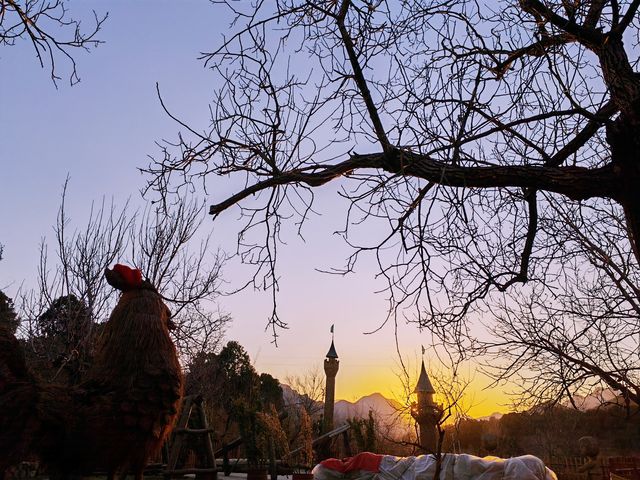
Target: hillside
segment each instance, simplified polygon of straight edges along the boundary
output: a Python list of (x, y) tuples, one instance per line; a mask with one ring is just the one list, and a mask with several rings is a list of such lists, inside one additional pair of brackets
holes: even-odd
[[(374, 393), (358, 399), (355, 403), (345, 400), (338, 400), (334, 406), (334, 426), (345, 424), (349, 418), (367, 419), (371, 411), (382, 430), (394, 434), (403, 434), (409, 424), (406, 420), (403, 421), (400, 414), (402, 407), (399, 402), (385, 397), (379, 393)], [(313, 413), (318, 416), (322, 414), (324, 406), (323, 402), (315, 402), (305, 395), (301, 395), (288, 385), (281, 383), (285, 405), (304, 405), (311, 408)]]
[(364, 418), (368, 417), (369, 411), (373, 412), (377, 418), (384, 420), (396, 417), (398, 412), (403, 408), (397, 401), (388, 399), (379, 393), (374, 393), (361, 398), (354, 403), (344, 400), (340, 400), (335, 403), (334, 410), (334, 420), (336, 424), (345, 422), (348, 418)]

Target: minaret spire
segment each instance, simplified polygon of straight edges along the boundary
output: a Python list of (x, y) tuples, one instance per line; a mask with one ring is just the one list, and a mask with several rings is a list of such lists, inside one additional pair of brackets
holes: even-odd
[(333, 430), (333, 418), (335, 398), (335, 380), (339, 367), (338, 355), (334, 343), (334, 325), (332, 325), (330, 331), (332, 335), (331, 345), (324, 361), (324, 367), (326, 378), (325, 398), (323, 424), (323, 433)]
[[(421, 371), (414, 392), (417, 396), (417, 402), (412, 402), (411, 413), (419, 427), (419, 442), (425, 453), (436, 453), (438, 445), (438, 438), (436, 426), (440, 420), (442, 413), (442, 406), (436, 403), (433, 398), (435, 391), (426, 370), (423, 358), (421, 365)], [(422, 348), (424, 355), (424, 346)]]
[[(427, 373), (425, 366), (424, 360), (422, 360), (421, 371), (415, 388), (413, 393), (418, 393), (425, 392), (423, 393), (434, 395), (432, 394), (436, 393), (434, 388)], [(431, 395), (430, 399), (433, 400)]]

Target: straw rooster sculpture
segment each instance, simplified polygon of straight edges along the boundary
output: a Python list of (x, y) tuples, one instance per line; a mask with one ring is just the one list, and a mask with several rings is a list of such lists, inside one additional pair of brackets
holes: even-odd
[(84, 382), (72, 387), (39, 382), (28, 369), (21, 348), (12, 333), (0, 326), (0, 480), (7, 468), (34, 454), (50, 472), (63, 477), (88, 473), (98, 470), (107, 471), (110, 478), (131, 471), (140, 479), (149, 458), (157, 453), (172, 428), (182, 396), (183, 379), (175, 347), (169, 335), (170, 313), (156, 289), (147, 281), (143, 281), (140, 271), (118, 264), (111, 270), (105, 269), (107, 283), (123, 292), (104, 329), (97, 346), (94, 361)]

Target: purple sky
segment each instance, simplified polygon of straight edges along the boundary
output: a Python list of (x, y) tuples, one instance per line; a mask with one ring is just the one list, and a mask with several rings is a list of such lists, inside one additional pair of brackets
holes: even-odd
[[(226, 10), (204, 1), (104, 1), (86, 0), (69, 2), (72, 15), (83, 18), (94, 9), (100, 14), (108, 7), (109, 17), (99, 37), (106, 42), (90, 54), (75, 52), (81, 83), (71, 88), (66, 80), (68, 65), (59, 63), (61, 77), (56, 90), (46, 70), (41, 69), (28, 41), (0, 49), (0, 156), (2, 167), (0, 182), (0, 243), (5, 244), (5, 258), (0, 264), (0, 288), (13, 295), (23, 282), (28, 286), (34, 281), (41, 237), (51, 237), (64, 179), (71, 176), (68, 197), (69, 214), (76, 225), (83, 225), (91, 202), (107, 196), (122, 205), (129, 197), (134, 207), (144, 204), (139, 192), (145, 181), (136, 168), (147, 164), (147, 155), (157, 153), (154, 141), (174, 137), (179, 127), (162, 112), (154, 87), (158, 81), (166, 104), (182, 118), (204, 129), (208, 126), (208, 103), (212, 96), (213, 78), (196, 58), (201, 50), (211, 50), (228, 30)], [(370, 336), (362, 333), (377, 328), (387, 315), (385, 298), (373, 293), (384, 285), (374, 281), (375, 267), (362, 262), (355, 275), (345, 278), (316, 273), (318, 267), (341, 266), (349, 251), (341, 240), (330, 233), (341, 227), (343, 219), (334, 186), (317, 192), (321, 216), (313, 219), (305, 231), (305, 242), (288, 232), (288, 246), (280, 250), (281, 270), (280, 315), (291, 327), (281, 332), (278, 349), (264, 328), (270, 311), (269, 293), (249, 291), (221, 300), (221, 307), (235, 318), (227, 336), (244, 344), (259, 370), (268, 371), (282, 379), (287, 374), (301, 374), (320, 364), (330, 344), (329, 327), (336, 324), (336, 347), (342, 364), (337, 379), (337, 397), (351, 400), (376, 390), (387, 394), (400, 389), (394, 384), (397, 358), (391, 325)], [(428, 344), (428, 337), (413, 326), (403, 326), (399, 336), (401, 351), (414, 361), (422, 343)], [(214, 229), (214, 241), (225, 248), (233, 248), (236, 234), (224, 235), (238, 216), (233, 210), (224, 214)], [(496, 410), (497, 392), (480, 392), (474, 398), (481, 405), (472, 412), (482, 416)], [(245, 280), (246, 270), (232, 263), (224, 272), (231, 283)], [(218, 188), (206, 202), (215, 203), (226, 193)], [(477, 378), (478, 389), (488, 382)]]

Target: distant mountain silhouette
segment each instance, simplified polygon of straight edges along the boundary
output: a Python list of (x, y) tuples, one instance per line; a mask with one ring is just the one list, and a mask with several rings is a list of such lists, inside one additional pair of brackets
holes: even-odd
[(283, 398), (284, 404), (288, 406), (298, 404), (302, 395), (288, 385), (280, 382), (280, 387), (282, 388), (283, 394)]
[(296, 405), (301, 406), (305, 406), (310, 413), (315, 417), (320, 415), (323, 411), (324, 403), (312, 400), (307, 394), (301, 394), (291, 387), (289, 385), (281, 383), (280, 385), (283, 391), (283, 399), (285, 406), (292, 406)]
[[(599, 389), (586, 396), (576, 395), (573, 398), (576, 407), (581, 411), (586, 411), (613, 405), (623, 406), (625, 403), (624, 398), (610, 388), (605, 388), (603, 389)], [(574, 408), (572, 403), (568, 400), (561, 402), (566, 406)]]
[[(344, 400), (336, 401), (334, 407), (334, 423), (340, 424), (351, 418), (367, 418), (371, 410), (377, 418), (385, 420), (389, 417), (396, 416), (402, 407), (396, 400), (388, 399), (379, 393), (374, 393), (361, 398), (355, 402)], [(285, 405), (312, 405), (314, 410), (322, 412), (324, 406), (324, 402), (317, 402), (310, 399), (307, 395), (301, 394), (287, 384), (281, 384), (283, 391), (283, 397)]]
[[(401, 404), (394, 400), (388, 399), (379, 393), (373, 393), (353, 402), (342, 400), (335, 402), (334, 409), (334, 426), (337, 427), (346, 423), (351, 419), (368, 419), (370, 410), (383, 432), (394, 435), (403, 435), (410, 423), (406, 417), (402, 417), (399, 413), (402, 409)], [(323, 415), (324, 403), (311, 400), (308, 396), (299, 393), (288, 385), (281, 383), (285, 405), (304, 405), (311, 408), (316, 419)]]
[(384, 421), (396, 417), (402, 406), (396, 401), (385, 397), (379, 393), (374, 393), (361, 398), (354, 403), (344, 400), (340, 400), (335, 403), (334, 410), (334, 423), (342, 423), (351, 418), (367, 418), (371, 410), (377, 418)]
[(482, 420), (501, 419), (504, 414), (500, 412), (494, 412), (489, 415), (478, 417), (474, 419), (478, 420)]

